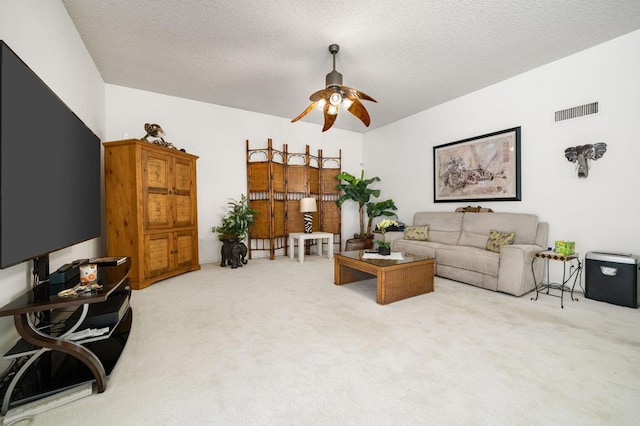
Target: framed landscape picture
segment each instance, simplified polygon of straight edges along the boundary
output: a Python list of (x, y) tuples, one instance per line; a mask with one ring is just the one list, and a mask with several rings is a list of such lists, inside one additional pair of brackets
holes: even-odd
[(521, 201), (520, 155), (521, 127), (513, 128), (433, 147), (434, 171), (434, 202), (449, 202), (506, 201)]

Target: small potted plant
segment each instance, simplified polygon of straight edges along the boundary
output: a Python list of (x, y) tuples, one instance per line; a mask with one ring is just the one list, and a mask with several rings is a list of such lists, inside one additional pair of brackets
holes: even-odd
[(257, 212), (249, 207), (249, 201), (243, 193), (239, 201), (232, 199), (227, 203), (228, 207), (228, 213), (222, 218), (220, 226), (212, 227), (212, 232), (217, 233), (220, 241), (236, 241), (241, 242), (247, 238), (250, 226), (255, 220), (255, 216)]
[(231, 265), (232, 270), (247, 263), (246, 257), (248, 249), (243, 241), (248, 237), (249, 232), (249, 228), (255, 220), (255, 215), (257, 212), (249, 207), (249, 202), (244, 193), (239, 201), (232, 199), (227, 203), (228, 207), (228, 213), (222, 218), (220, 226), (212, 227), (212, 232), (218, 233), (219, 240), (223, 242), (221, 250), (221, 267)]
[(378, 247), (378, 253), (381, 255), (390, 255), (391, 252), (390, 247), (390, 242), (386, 242), (384, 239), (387, 228), (393, 226), (398, 226), (397, 221), (388, 219), (384, 219), (377, 224), (376, 228), (382, 235), (382, 240), (376, 240)]
[(377, 217), (384, 216), (396, 216), (395, 210), (397, 210), (397, 207), (392, 199), (382, 201), (374, 202), (370, 202), (366, 203), (366, 210), (368, 219), (367, 228), (367, 235), (372, 235), (372, 224), (373, 220)]

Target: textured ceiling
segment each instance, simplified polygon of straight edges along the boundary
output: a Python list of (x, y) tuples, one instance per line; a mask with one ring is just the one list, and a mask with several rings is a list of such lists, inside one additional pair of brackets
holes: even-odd
[[(359, 89), (376, 99), (378, 103), (363, 101), (371, 116), (371, 129), (376, 128), (640, 28), (640, 0), (353, 0), (349, 1), (253, 0), (215, 1), (177, 0), (62, 0), (104, 79), (108, 83), (207, 102), (291, 119), (308, 107), (310, 94), (325, 87), (325, 76), (332, 68), (332, 58), (327, 47), (334, 42), (340, 45), (335, 68), (344, 75), (344, 85)], [(365, 133), (367, 128), (353, 115), (341, 113), (333, 127)], [(323, 122), (321, 111), (314, 111), (301, 120), (319, 124)]]

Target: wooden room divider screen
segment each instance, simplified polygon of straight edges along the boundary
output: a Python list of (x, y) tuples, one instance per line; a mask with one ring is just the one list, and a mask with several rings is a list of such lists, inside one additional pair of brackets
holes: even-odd
[(283, 250), (283, 255), (288, 255), (287, 241), (290, 232), (304, 232), (303, 213), (300, 213), (300, 199), (313, 196), (317, 201), (318, 211), (314, 214), (313, 231), (329, 232), (334, 234), (333, 244), (340, 250), (341, 242), (341, 212), (336, 202), (341, 193), (336, 187), (339, 182), (336, 177), (341, 171), (341, 149), (337, 157), (324, 157), (321, 149), (317, 155), (311, 155), (307, 144), (305, 153), (288, 153), (288, 147), (285, 143), (282, 150), (273, 149), (272, 140), (268, 139), (267, 148), (250, 149), (249, 140), (246, 141), (247, 178), (247, 190), (250, 207), (257, 211), (256, 219), (250, 229), (248, 250), (250, 259), (253, 251), (268, 251), (271, 260), (275, 259), (277, 250)]

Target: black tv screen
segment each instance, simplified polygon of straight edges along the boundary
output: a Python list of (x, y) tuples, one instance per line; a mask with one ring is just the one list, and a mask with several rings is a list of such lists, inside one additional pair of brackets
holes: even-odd
[(96, 237), (101, 235), (100, 178), (100, 140), (65, 104), (4, 42), (0, 40), (0, 268), (5, 268)]

